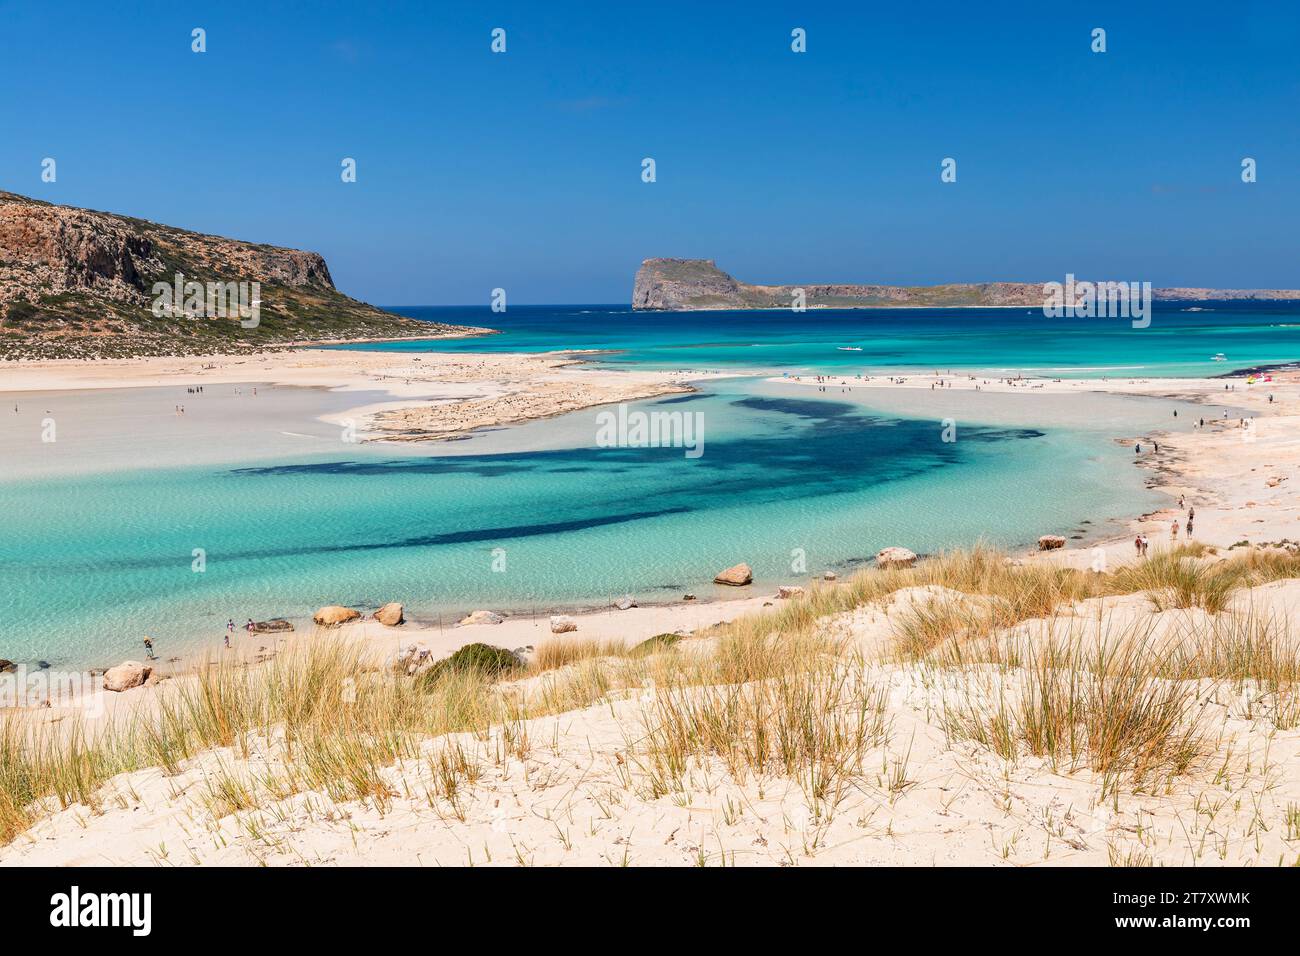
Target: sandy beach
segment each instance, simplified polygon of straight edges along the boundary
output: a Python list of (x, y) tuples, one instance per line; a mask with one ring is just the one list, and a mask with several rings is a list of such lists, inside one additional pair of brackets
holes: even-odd
[[(384, 767), (386, 793), (416, 794), (435, 791), (437, 754), (462, 747), (480, 767), (465, 798), (359, 799), (308, 790), (258, 796), (242, 809), (213, 800), (214, 788), (252, 779), (281, 760), (273, 740), (203, 752), (174, 774), (153, 767), (115, 777), (97, 804), (53, 808), (0, 852), (2, 865), (317, 864), (751, 864), (1100, 865), (1130, 862), (1254, 864), (1294, 855), (1296, 836), (1277, 820), (1300, 794), (1300, 729), (1251, 707), (1248, 690), (1209, 697), (1205, 713), (1232, 754), (1227, 774), (1240, 798), (1208, 825), (1195, 820), (1217, 785), (1204, 773), (1179, 776), (1160, 792), (1109, 790), (1106, 775), (1040, 758), (1005, 762), (983, 745), (955, 739), (944, 709), (953, 706), (925, 664), (897, 660), (898, 628), (924, 608), (978, 605), (978, 597), (930, 585), (900, 589), (874, 604), (817, 618), (812, 633), (851, 646), (888, 719), (869, 757), (878, 770), (828, 804), (792, 777), (736, 774), (717, 757), (695, 761), (674, 796), (655, 791), (641, 740), (663, 715), (664, 691), (646, 671), (639, 687), (598, 690), (588, 704), (530, 719), (526, 748), (505, 727), (426, 740), (417, 756)], [(1300, 464), (1300, 444), (1292, 439), (1300, 412), (1300, 375), (1287, 372), (1248, 388), (1243, 379), (1003, 380), (912, 374), (773, 381), (792, 389), (975, 390), (1021, 395), (1023, 401), (1093, 391), (1195, 403), (1205, 409), (1203, 428), (1115, 435), (1170, 504), (1153, 514), (1131, 515), (1129, 536), (1018, 557), (1015, 564), (1095, 568), (1099, 550), (1111, 571), (1135, 561), (1131, 534), (1146, 532), (1159, 552), (1172, 545), (1168, 526), (1177, 519), (1183, 542), (1189, 507), (1195, 507), (1194, 541), (1212, 548), (1205, 562), (1226, 561), (1239, 541), (1263, 547), (1300, 538), (1300, 510), (1287, 490)], [(391, 353), (306, 350), (245, 358), (142, 360), (125, 363), (32, 363), (0, 368), (0, 391), (18, 395), (53, 390), (261, 382), (349, 391), (383, 391), (389, 398), (330, 416), (360, 419), (367, 438), (402, 441), (444, 438), (597, 405), (690, 390), (684, 374), (600, 370), (562, 355)], [(301, 628), (289, 636), (237, 635), (236, 648), (203, 661), (163, 661), (143, 687), (103, 697), (89, 727), (160, 712), (171, 695), (196, 686), (199, 668), (222, 665), (253, 671), (322, 642), (359, 643), (371, 668), (386, 669), (403, 648), (415, 647), (437, 662), (468, 643), (487, 643), (532, 659), (548, 642), (632, 646), (660, 634), (677, 634), (685, 658), (717, 654), (725, 627), (802, 601), (739, 587), (729, 599), (575, 613), (570, 635), (552, 635), (548, 615), (513, 615), (500, 624), (411, 623), (390, 628), (368, 619), (334, 630)], [(994, 635), (1041, 642), (1058, 633), (1142, 632), (1157, 644), (1230, 621), (1289, 620), (1300, 602), (1296, 581), (1279, 581), (1242, 590), (1214, 616), (1198, 608), (1157, 610), (1143, 593), (1093, 598)], [(522, 678), (510, 687), (549, 699), (553, 681), (578, 680), (577, 664)], [(1004, 691), (972, 671), (959, 691), (984, 706), (1022, 680), (1010, 677)], [(60, 705), (26, 712), (39, 724), (53, 726), (87, 716), (83, 708)], [(791, 585), (813, 588), (811, 577), (791, 576)]]
[(569, 354), (391, 352), (324, 349), (277, 350), (247, 357), (207, 356), (94, 361), (0, 362), (0, 393), (261, 383), (349, 391), (386, 392), (392, 400), (360, 406), (330, 417), (330, 421), (359, 420), (359, 437), (395, 441), (450, 439), (478, 429), (550, 417), (588, 407), (690, 391), (684, 374), (597, 369)]
[[(1300, 419), (1300, 373), (1282, 370), (1248, 385), (1244, 374), (1225, 379), (1130, 378), (1070, 379), (938, 373), (889, 372), (864, 377), (829, 375), (820, 382), (810, 376), (769, 379), (794, 388), (826, 388), (828, 392), (884, 390), (904, 394), (910, 391), (958, 393), (975, 391), (1022, 396), (1025, 402), (1096, 392), (1196, 403), (1202, 409), (1195, 428), (1114, 435), (1118, 444), (1135, 449), (1131, 465), (1148, 473), (1149, 485), (1169, 496), (1171, 506), (1129, 519), (1129, 536), (1098, 542), (1112, 561), (1134, 557), (1133, 536), (1143, 532), (1151, 541), (1170, 542), (1172, 521), (1180, 521), (1178, 540), (1185, 541), (1188, 509), (1194, 507), (1193, 540), (1224, 547), (1240, 542), (1255, 544), (1300, 540), (1300, 505), (1288, 490), (1300, 467), (1300, 442), (1294, 438)], [(1075, 556), (1064, 552), (1048, 556), (1052, 561), (1085, 560), (1088, 551)]]

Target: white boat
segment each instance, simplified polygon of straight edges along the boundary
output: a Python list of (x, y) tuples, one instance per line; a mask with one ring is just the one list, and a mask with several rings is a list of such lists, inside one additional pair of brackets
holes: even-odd
[(1217, 353), (1212, 357), (1211, 361), (1221, 362), (1226, 361), (1226, 356), (1222, 353)]
[(837, 346), (838, 350), (847, 351), (862, 351), (862, 347), (838, 347)]

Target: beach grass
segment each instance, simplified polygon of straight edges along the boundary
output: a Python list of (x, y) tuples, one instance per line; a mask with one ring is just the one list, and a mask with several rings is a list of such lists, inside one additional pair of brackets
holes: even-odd
[[(95, 815), (142, 770), (178, 777), (202, 754), (219, 755), (202, 782), (203, 803), (215, 819), (251, 811), (299, 793), (320, 793), (337, 802), (360, 801), (384, 813), (397, 800), (416, 798), (459, 820), (487, 763), (530, 759), (537, 718), (630, 700), (639, 716), (625, 747), (627, 785), (646, 800), (682, 793), (694, 769), (716, 760), (734, 780), (782, 777), (799, 783), (813, 817), (833, 813), (846, 793), (872, 784), (895, 796), (909, 787), (905, 756), (893, 752), (885, 668), (910, 668), (936, 688), (942, 728), (952, 740), (977, 744), (1009, 763), (1028, 758), (1044, 760), (1059, 772), (1096, 774), (1103, 791), (1157, 792), (1175, 778), (1212, 763), (1222, 744), (1198, 713), (1220, 690), (1244, 701), (1250, 715), (1286, 730), (1300, 725), (1300, 650), (1284, 621), (1232, 603), (1240, 589), (1300, 575), (1294, 556), (1247, 551), (1221, 561), (1195, 548), (1178, 549), (1108, 574), (1012, 561), (994, 549), (978, 548), (936, 556), (909, 569), (869, 570), (685, 639), (669, 634), (639, 644), (559, 638), (540, 643), (530, 663), (499, 669), (442, 666), (414, 676), (389, 672), (362, 643), (325, 639), (301, 643), (256, 667), (224, 659), (158, 688), (146, 705), (119, 708), (96, 723), (71, 717), (54, 723), (26, 710), (0, 716), (0, 841), (9, 842), (51, 811), (75, 806)], [(892, 612), (893, 645), (881, 660), (865, 661), (858, 647), (823, 626), (831, 616), (866, 606), (885, 607), (892, 596), (912, 587), (931, 598)], [(1199, 608), (1211, 617), (1189, 617), (1157, 640), (1146, 621), (1115, 628), (1058, 613), (1083, 600), (1141, 593), (1155, 610)], [(405, 765), (428, 768), (420, 792), (405, 783)]]

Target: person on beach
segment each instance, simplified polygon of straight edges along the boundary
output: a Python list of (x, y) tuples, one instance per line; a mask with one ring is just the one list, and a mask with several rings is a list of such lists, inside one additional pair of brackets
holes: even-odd
[(1180, 510), (1184, 509), (1185, 496), (1180, 494), (1178, 502)]
[(1135, 455), (1139, 455), (1141, 452), (1141, 445), (1136, 443), (1135, 444)]
[(250, 617), (245, 625), (247, 633), (251, 636), (254, 632), (255, 626), (253, 621)]
[(1193, 537), (1193, 520), (1189, 517), (1186, 522), (1185, 528), (1186, 536), (1189, 540)]
[(1146, 558), (1149, 548), (1149, 541), (1145, 534), (1141, 534), (1141, 545), (1142, 543), (1141, 552), (1143, 557)]
[(1142, 546), (1142, 539), (1140, 534), (1136, 536), (1134, 541), (1136, 556), (1141, 558), (1143, 549)]
[(1176, 519), (1171, 522), (1171, 541), (1176, 542), (1178, 537), (1179, 529), (1179, 523)]
[(143, 642), (147, 659), (151, 660), (155, 660), (157, 659), (151, 638), (147, 636), (143, 638)]
[(233, 619), (228, 619), (227, 632), (227, 643), (229, 643), (229, 638), (233, 635), (235, 627)]

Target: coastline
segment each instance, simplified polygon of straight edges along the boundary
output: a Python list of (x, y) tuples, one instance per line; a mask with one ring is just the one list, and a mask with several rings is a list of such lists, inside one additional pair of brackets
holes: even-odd
[[(0, 363), (0, 393), (22, 394), (50, 390), (259, 383), (384, 393), (386, 400), (319, 416), (336, 424), (359, 419), (364, 440), (405, 442), (452, 439), (484, 429), (553, 417), (581, 408), (692, 391), (688, 381), (711, 377), (700, 373), (664, 373), (594, 367), (572, 353), (410, 353), (299, 349), (243, 357), (215, 356), (87, 362), (82, 360)], [(1135, 466), (1148, 471), (1147, 485), (1169, 497), (1169, 505), (1145, 515), (1089, 515), (1090, 533), (1061, 550), (1040, 554), (1032, 549), (1036, 535), (1064, 529), (1033, 529), (1024, 543), (1024, 554), (1036, 559), (1087, 567), (1101, 548), (1109, 561), (1122, 562), (1132, 557), (1132, 535), (1139, 532), (1164, 542), (1172, 519), (1186, 520), (1176, 501), (1183, 494), (1197, 510), (1195, 539), (1226, 547), (1238, 541), (1261, 543), (1300, 537), (1300, 512), (1256, 486), (1300, 464), (1300, 455), (1279, 444), (1280, 436), (1300, 418), (1300, 373), (1284, 373), (1270, 386), (1276, 400), (1270, 405), (1259, 390), (1229, 389), (1232, 405), (1263, 415), (1253, 443), (1280, 455), (1267, 476), (1233, 470), (1242, 437), (1219, 418), (1208, 418), (1205, 431), (1111, 436), (1119, 445), (1159, 441), (1160, 452), (1135, 456)], [(976, 389), (1030, 395), (1095, 391), (1194, 402), (1210, 407), (1224, 394), (1222, 379), (993, 379), (903, 372), (860, 380), (847, 376), (823, 376), (829, 381), (901, 393), (944, 383), (945, 390)], [(745, 587), (735, 594), (709, 596), (706, 584), (700, 601), (652, 604), (611, 617), (624, 629), (641, 617), (653, 620), (654, 633), (695, 629), (700, 614), (724, 614), (772, 596)], [(475, 639), (513, 641), (544, 630), (544, 615), (515, 614), (494, 628), (469, 628), (484, 633)], [(471, 636), (459, 629), (427, 622), (400, 629), (394, 640), (423, 640), (432, 632), (448, 654)], [(557, 602), (546, 611), (571, 614), (583, 622), (600, 621), (610, 610)], [(169, 661), (172, 676), (203, 666), (192, 652)], [(795, 388), (818, 384), (806, 377), (766, 379)], [(313, 608), (299, 607), (286, 615), (296, 622), (309, 621)], [(848, 572), (871, 563), (866, 555), (842, 569)], [(1127, 534), (1115, 534), (1114, 525), (1126, 521)], [(221, 651), (214, 637), (204, 655)], [(792, 576), (789, 584), (808, 585), (806, 577)], [(601, 632), (583, 623), (580, 634)]]

